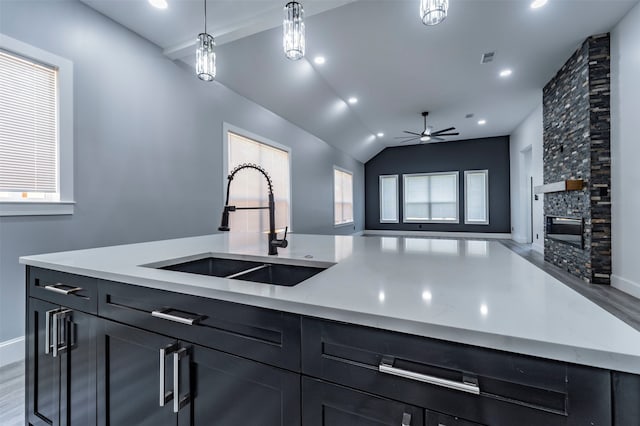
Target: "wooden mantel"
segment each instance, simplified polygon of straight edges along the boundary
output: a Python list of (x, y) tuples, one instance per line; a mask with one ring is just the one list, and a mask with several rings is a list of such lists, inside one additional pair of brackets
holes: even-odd
[(563, 180), (565, 181), (556, 182), (538, 186), (533, 189), (536, 194), (545, 193), (559, 192), (568, 191), (578, 191), (583, 189), (584, 184), (584, 180)]

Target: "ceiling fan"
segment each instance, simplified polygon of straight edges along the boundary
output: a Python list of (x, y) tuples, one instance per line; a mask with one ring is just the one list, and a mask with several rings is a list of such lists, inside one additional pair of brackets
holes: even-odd
[(399, 142), (410, 142), (416, 140), (420, 140), (421, 143), (432, 142), (441, 142), (446, 140), (442, 136), (456, 136), (460, 134), (458, 132), (450, 133), (455, 130), (455, 126), (437, 131), (433, 131), (433, 126), (427, 126), (426, 121), (429, 112), (422, 112), (421, 114), (423, 118), (424, 122), (424, 130), (420, 133), (408, 131), (403, 132), (412, 136), (404, 136), (394, 138), (396, 139), (403, 139)]

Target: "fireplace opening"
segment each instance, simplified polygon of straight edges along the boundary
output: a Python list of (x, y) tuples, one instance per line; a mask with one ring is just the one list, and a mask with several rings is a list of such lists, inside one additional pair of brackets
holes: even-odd
[(553, 216), (546, 216), (546, 237), (553, 240), (583, 249), (584, 245), (583, 237), (584, 223), (584, 219), (580, 218), (561, 217)]

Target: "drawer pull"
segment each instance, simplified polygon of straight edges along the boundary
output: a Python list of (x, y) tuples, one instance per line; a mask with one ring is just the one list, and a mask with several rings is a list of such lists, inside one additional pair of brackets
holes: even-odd
[(163, 319), (183, 324), (191, 326), (197, 324), (203, 317), (189, 318), (180, 316), (173, 314), (168, 313), (176, 310), (170, 309), (165, 309), (161, 310), (152, 311), (151, 315), (154, 317)]
[(59, 294), (68, 295), (73, 294), (79, 291), (84, 290), (80, 287), (72, 287), (62, 283), (58, 283), (53, 285), (48, 285), (44, 287), (46, 290), (54, 292)]
[(411, 414), (407, 413), (403, 413), (402, 421), (401, 426), (411, 426), (411, 418), (412, 418)]
[(414, 372), (393, 367), (393, 360), (391, 359), (383, 358), (379, 365), (379, 372), (422, 382), (460, 391), (480, 395), (480, 389), (477, 384), (473, 383), (460, 382)]

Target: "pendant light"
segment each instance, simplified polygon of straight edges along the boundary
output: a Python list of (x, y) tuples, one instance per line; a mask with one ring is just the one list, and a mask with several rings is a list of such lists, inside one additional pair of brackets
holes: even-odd
[(204, 81), (213, 81), (216, 75), (216, 56), (214, 48), (215, 46), (215, 41), (213, 37), (207, 33), (207, 25), (206, 0), (204, 0), (204, 32), (199, 34), (197, 39), (196, 62), (196, 71), (198, 78)]
[(445, 20), (447, 16), (448, 8), (449, 4), (449, 0), (420, 0), (420, 17), (423, 23), (428, 26), (433, 26), (438, 24)]
[(304, 12), (302, 5), (294, 0), (285, 5), (284, 10), (283, 33), (283, 45), (285, 56), (291, 60), (298, 60), (304, 57), (305, 53), (305, 35)]

